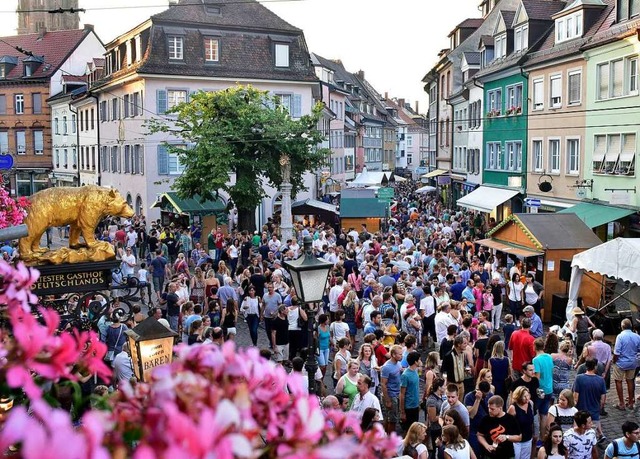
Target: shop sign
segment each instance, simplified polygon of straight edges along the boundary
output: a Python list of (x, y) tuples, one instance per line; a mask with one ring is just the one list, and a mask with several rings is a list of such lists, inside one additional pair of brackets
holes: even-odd
[(119, 265), (117, 261), (115, 262), (81, 263), (72, 265), (68, 264), (37, 267), (40, 272), (40, 276), (33, 288), (33, 293), (37, 295), (52, 295), (76, 292), (85, 292), (109, 289), (111, 282), (111, 270)]

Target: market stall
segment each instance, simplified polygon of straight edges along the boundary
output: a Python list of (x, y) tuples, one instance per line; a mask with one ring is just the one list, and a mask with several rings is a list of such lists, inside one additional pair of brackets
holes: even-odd
[[(494, 249), (496, 255), (503, 258), (501, 265), (505, 266), (507, 257), (520, 259), (524, 261), (525, 272), (533, 272), (536, 280), (544, 286), (544, 305), (543, 320), (549, 322), (552, 317), (552, 309), (564, 311), (567, 299), (570, 260), (576, 254), (598, 245), (600, 241), (587, 225), (574, 214), (551, 214), (522, 213), (509, 216), (488, 233), (489, 238), (477, 241), (481, 245)], [(599, 300), (599, 290), (593, 288), (593, 280), (586, 283), (580, 291), (586, 304), (597, 304)]]

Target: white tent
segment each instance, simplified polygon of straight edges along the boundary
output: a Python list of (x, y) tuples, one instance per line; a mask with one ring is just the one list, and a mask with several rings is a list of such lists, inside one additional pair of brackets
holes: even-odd
[(428, 193), (436, 191), (436, 187), (425, 185), (415, 190), (416, 193)]
[(592, 272), (626, 281), (632, 284), (640, 285), (640, 238), (617, 238), (572, 256), (572, 269), (566, 314), (569, 321), (573, 319), (571, 311), (577, 304), (582, 277), (584, 272)]

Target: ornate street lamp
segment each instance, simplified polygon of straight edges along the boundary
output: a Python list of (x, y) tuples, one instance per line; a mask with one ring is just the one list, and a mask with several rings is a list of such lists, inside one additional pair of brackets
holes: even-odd
[(315, 374), (318, 367), (316, 357), (316, 345), (314, 337), (315, 321), (315, 315), (318, 309), (317, 303), (321, 301), (324, 294), (329, 271), (333, 267), (332, 263), (319, 259), (313, 255), (312, 244), (312, 237), (306, 236), (303, 242), (303, 255), (295, 260), (283, 262), (290, 273), (295, 290), (306, 311), (308, 319), (308, 339), (309, 345), (306, 365), (305, 366), (308, 374), (309, 390), (310, 394), (316, 394)]
[(124, 331), (128, 338), (131, 359), (135, 375), (138, 380), (144, 382), (149, 382), (151, 372), (155, 367), (172, 363), (174, 339), (178, 334), (164, 326), (153, 317), (149, 317), (132, 329)]

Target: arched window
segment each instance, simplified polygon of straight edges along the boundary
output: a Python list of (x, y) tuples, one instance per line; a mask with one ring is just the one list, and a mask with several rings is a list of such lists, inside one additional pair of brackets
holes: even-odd
[(136, 199), (136, 202), (135, 211), (137, 215), (143, 215), (143, 205), (141, 197), (138, 195)]

